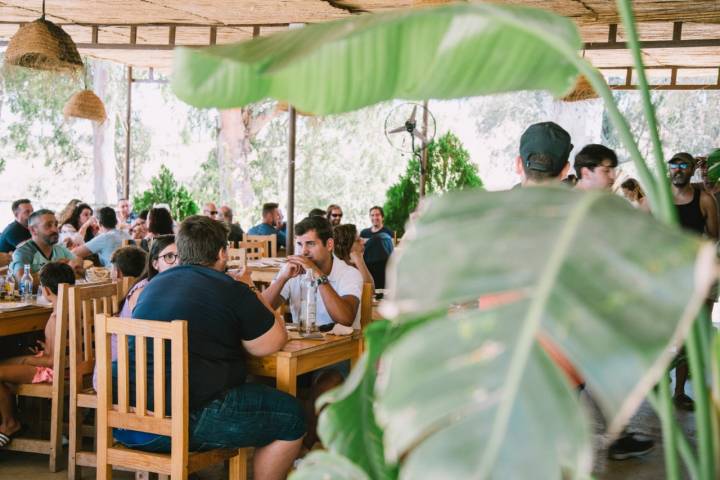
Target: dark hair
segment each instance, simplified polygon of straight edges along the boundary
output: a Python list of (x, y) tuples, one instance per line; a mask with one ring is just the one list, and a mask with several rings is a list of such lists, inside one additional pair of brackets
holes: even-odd
[(203, 216), (194, 215), (185, 219), (181, 224), (176, 239), (179, 257), (181, 264), (210, 266), (214, 265), (218, 258), (218, 252), (222, 249), (227, 247), (228, 227), (222, 222)]
[(39, 279), (40, 285), (49, 289), (54, 295), (58, 295), (58, 286), (62, 283), (67, 283), (71, 285), (75, 285), (75, 275), (73, 270), (67, 263), (53, 262), (49, 262), (43, 266), (39, 272)]
[(618, 161), (616, 153), (611, 149), (603, 145), (597, 144), (588, 144), (581, 149), (575, 156), (574, 167), (578, 179), (582, 179), (582, 168), (588, 168), (591, 172), (604, 161), (608, 159), (611, 163), (610, 166), (614, 168), (618, 166)]
[(278, 203), (270, 202), (271, 203), (267, 203), (263, 204), (262, 211), (262, 215), (263, 217), (270, 213), (276, 209), (280, 207)]
[(115, 265), (117, 269), (121, 272), (123, 276), (134, 277), (139, 278), (144, 272), (147, 260), (147, 253), (139, 247), (133, 246), (125, 246), (114, 251), (111, 257), (111, 263)]
[(326, 217), (326, 211), (318, 208), (314, 208), (309, 212), (308, 216), (311, 217), (315, 216)]
[(103, 227), (109, 229), (114, 229), (117, 225), (117, 217), (116, 213), (114, 209), (110, 207), (104, 207), (99, 210), (99, 224)]
[(333, 250), (335, 255), (339, 258), (349, 263), (351, 249), (357, 237), (357, 227), (353, 224), (344, 224), (342, 225), (338, 225), (333, 228), (334, 249)]
[(377, 210), (379, 211), (381, 216), (384, 220), (384, 211), (382, 207), (380, 206), (374, 206), (369, 209), (369, 213), (372, 213), (373, 210)]
[(75, 208), (70, 218), (67, 223), (71, 224), (78, 231), (82, 225), (80, 224), (79, 219), (81, 214), (85, 209), (89, 209), (92, 215), (93, 211), (92, 207), (91, 207), (86, 203), (79, 203)]
[(155, 235), (168, 235), (173, 234), (173, 221), (171, 213), (165, 208), (152, 208), (149, 212), (147, 220), (148, 225), (147, 226), (149, 232)]
[(325, 217), (317, 216), (311, 216), (304, 219), (295, 225), (294, 231), (296, 236), (303, 235), (309, 231), (314, 230), (325, 246), (329, 239), (333, 238), (333, 231), (331, 225)]
[(35, 211), (29, 216), (28, 221), (28, 225), (33, 225), (35, 221), (35, 219), (39, 218), (40, 216), (47, 215), (49, 214), (54, 216), (54, 212), (48, 209), (41, 209), (36, 211)]
[(13, 214), (17, 214), (17, 210), (18, 211), (21, 204), (30, 203), (32, 202), (27, 198), (23, 198), (13, 201), (11, 207)]
[(147, 220), (148, 215), (149, 211), (146, 209), (139, 211), (138, 218), (145, 220)]
[(567, 163), (566, 161), (558, 171), (545, 170), (538, 170), (534, 168), (530, 168), (528, 164), (537, 166), (538, 165), (545, 165), (550, 169), (555, 163), (555, 159), (550, 155), (542, 153), (533, 153), (528, 156), (528, 160), (522, 162), (523, 170), (527, 179), (536, 182), (541, 182), (557, 178), (560, 174)]
[(175, 243), (175, 235), (159, 235), (153, 239), (147, 259), (147, 265), (145, 273), (145, 277), (150, 280), (159, 273), (152, 264), (154, 260), (158, 260), (161, 252), (167, 247)]

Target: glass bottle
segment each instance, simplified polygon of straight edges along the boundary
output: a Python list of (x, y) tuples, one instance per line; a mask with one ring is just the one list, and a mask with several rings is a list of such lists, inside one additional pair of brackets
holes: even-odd
[(33, 289), (33, 282), (31, 274), (30, 265), (26, 264), (24, 267), (24, 274), (21, 280), (20, 285), (20, 293), (22, 301), (28, 303), (32, 301)]
[(303, 296), (302, 300), (303, 304), (300, 326), (301, 333), (306, 333), (308, 334), (317, 331), (316, 323), (317, 299), (316, 301), (317, 289), (317, 285), (311, 270), (308, 270), (303, 279)]
[(5, 282), (4, 286), (6, 295), (9, 300), (12, 300), (15, 292), (16, 281), (12, 271), (9, 267), (5, 278)]

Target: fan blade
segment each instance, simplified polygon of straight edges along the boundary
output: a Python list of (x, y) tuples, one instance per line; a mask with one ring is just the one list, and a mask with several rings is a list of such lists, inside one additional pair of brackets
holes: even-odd
[(414, 123), (416, 118), (417, 109), (417, 105), (416, 104), (413, 108), (412, 114), (408, 120), (408, 122)]
[(398, 127), (388, 131), (387, 133), (389, 134), (393, 134), (407, 131), (405, 126), (401, 126), (399, 127)]

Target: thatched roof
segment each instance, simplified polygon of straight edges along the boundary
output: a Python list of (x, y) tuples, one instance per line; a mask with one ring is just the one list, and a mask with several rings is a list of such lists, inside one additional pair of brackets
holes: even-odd
[[(74, 39), (83, 55), (112, 60), (135, 66), (166, 70), (170, 67), (173, 45), (206, 45), (214, 43), (229, 43), (253, 37), (253, 30), (262, 36), (287, 28), (290, 23), (309, 23), (333, 20), (354, 15), (443, 3), (447, 0), (285, 0), (281, 2), (274, 0), (46, 0), (46, 18), (62, 26)], [(677, 69), (675, 75), (699, 76), (701, 71), (698, 67), (708, 68), (703, 75), (720, 66), (720, 0), (634, 0), (633, 4), (641, 35), (641, 40), (655, 42), (644, 52), (648, 66), (669, 67), (696, 67), (691, 70)], [(610, 27), (619, 22), (615, 1), (605, 0), (495, 0), (499, 3), (520, 4), (546, 8), (571, 18), (579, 25), (583, 39), (589, 45), (584, 55), (600, 68), (624, 69), (632, 64), (630, 57), (623, 48), (622, 26)], [(0, 0), (0, 42), (7, 42), (21, 24), (40, 17), (42, 0)], [(618, 43), (607, 45), (612, 38)]]

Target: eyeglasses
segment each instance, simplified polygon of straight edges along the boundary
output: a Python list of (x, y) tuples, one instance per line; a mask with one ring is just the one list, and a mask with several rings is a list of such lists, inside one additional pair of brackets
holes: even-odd
[(218, 213), (218, 211), (207, 211), (206, 209), (205, 214), (208, 215), (217, 215)]
[(682, 162), (678, 163), (669, 163), (669, 168), (672, 169), (685, 169), (689, 167), (689, 163), (685, 162)]
[(169, 264), (173, 264), (177, 261), (178, 255), (175, 253), (169, 252), (171, 253), (163, 254), (165, 255), (161, 255), (158, 257), (163, 259), (165, 263)]
[(336, 218), (342, 218), (343, 216), (343, 214), (342, 213), (338, 214), (333, 213), (332, 215), (331, 213), (331, 217)]

